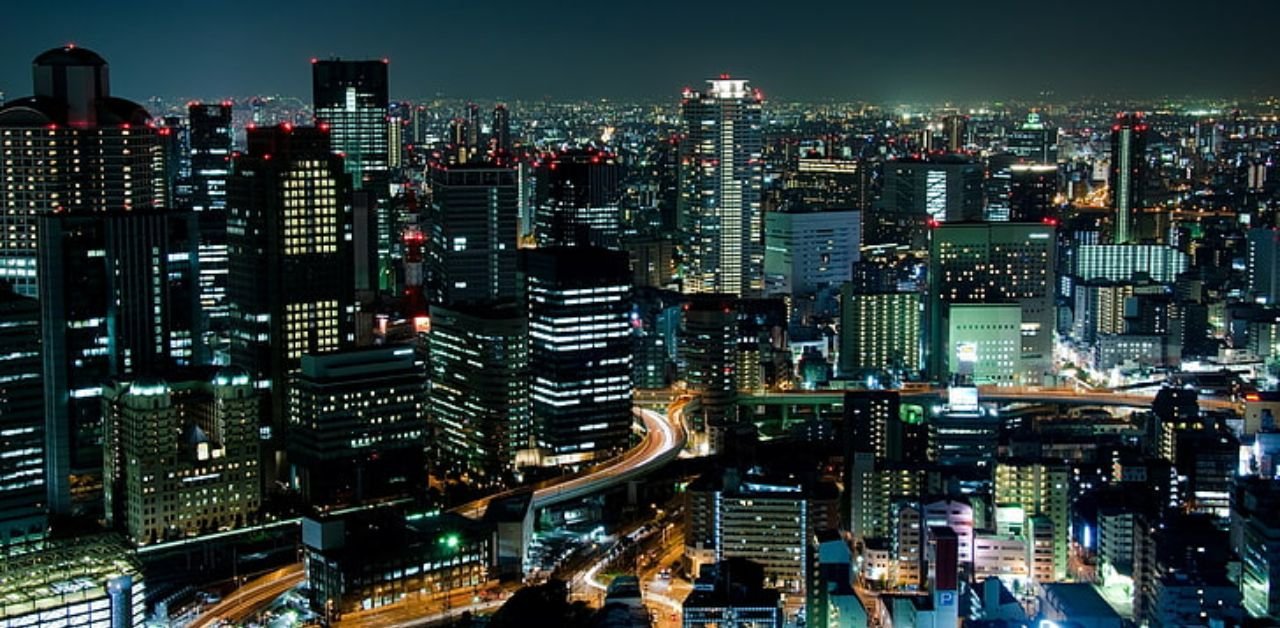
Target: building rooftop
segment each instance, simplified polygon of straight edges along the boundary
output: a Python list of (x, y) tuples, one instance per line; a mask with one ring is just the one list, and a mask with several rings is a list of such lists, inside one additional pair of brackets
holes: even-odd
[(1098, 592), (1094, 585), (1086, 583), (1048, 583), (1042, 585), (1044, 599), (1053, 601), (1052, 604), (1068, 616), (1082, 618), (1113, 618), (1118, 621), (1120, 617)]
[(106, 585), (111, 579), (124, 576), (139, 578), (142, 570), (120, 537), (109, 534), (70, 539), (65, 541), (51, 541), (41, 548), (26, 552), (11, 549), (0, 563), (0, 618), (23, 615), (49, 608), (59, 607), (107, 596)]
[(52, 66), (52, 65), (81, 66), (85, 65), (94, 66), (108, 65), (105, 59), (91, 50), (71, 44), (50, 49), (39, 55), (33, 60), (33, 65)]

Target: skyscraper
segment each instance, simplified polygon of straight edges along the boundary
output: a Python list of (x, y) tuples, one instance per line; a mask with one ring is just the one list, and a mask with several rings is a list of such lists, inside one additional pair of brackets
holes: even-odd
[(190, 207), (196, 214), (199, 227), (199, 243), (198, 252), (201, 308), (207, 323), (209, 345), (217, 361), (225, 361), (227, 338), (227, 235), (226, 189), (231, 165), (233, 138), (231, 103), (207, 104), (193, 102), (189, 106), (191, 188)]
[(680, 146), (679, 190), (678, 213), (685, 246), (684, 291), (694, 293), (722, 293), (743, 296), (758, 294), (763, 290), (763, 220), (761, 200), (763, 177), (762, 94), (748, 88), (746, 80), (723, 77), (708, 81), (708, 89), (703, 92), (685, 89), (681, 105), (685, 137)]
[(517, 178), (515, 169), (481, 164), (460, 164), (434, 167), (428, 173), (431, 199), (427, 220), (427, 252), (428, 286), (431, 302), (449, 305), (466, 302), (477, 303), (498, 300), (514, 300), (516, 296), (517, 232)]
[(0, 458), (0, 548), (41, 535), (44, 531), (46, 510), (45, 424), (41, 377), (40, 332), (40, 310), (37, 300), (15, 294), (9, 286), (0, 281), (0, 450), (6, 454)]
[(394, 237), (389, 195), (389, 129), (388, 64), (386, 60), (347, 61), (333, 59), (312, 61), (314, 111), (317, 127), (329, 129), (331, 150), (343, 156), (344, 171), (351, 176), (352, 190), (361, 193), (353, 220), (353, 236), (374, 242), (370, 254), (376, 258), (371, 262), (364, 259), (355, 260), (362, 270), (356, 275), (357, 288), (363, 291), (391, 285), (387, 282), (392, 273), (391, 250)]
[(115, 210), (143, 210), (162, 206), (166, 195), (161, 140), (149, 125), (150, 115), (140, 105), (110, 95), (108, 63), (91, 50), (69, 45), (44, 52), (33, 61), (34, 96), (10, 100), (0, 107), (0, 137), (4, 158), (0, 162), (0, 279), (9, 281), (20, 295), (37, 295), (36, 217), (56, 210), (75, 213)]
[(482, 154), (482, 139), (483, 135), (481, 125), (481, 117), (479, 104), (474, 103), (469, 103), (466, 108), (466, 125), (465, 144), (468, 154), (472, 159)]
[(539, 246), (572, 246), (586, 243), (608, 248), (618, 248), (622, 227), (620, 173), (621, 168), (614, 154), (594, 148), (586, 148), (553, 153), (541, 162), (537, 174), (541, 188), (546, 185), (536, 208), (535, 233)]
[(1247, 253), (1246, 266), (1248, 274), (1247, 281), (1248, 296), (1254, 300), (1268, 304), (1280, 304), (1280, 231), (1274, 228), (1256, 228), (1247, 231)]
[(943, 118), (942, 125), (943, 142), (945, 146), (945, 150), (952, 153), (962, 151), (968, 141), (968, 117), (958, 113), (950, 113)]
[(723, 295), (696, 295), (685, 305), (682, 335), (679, 344), (679, 356), (684, 368), (684, 376), (690, 391), (699, 394), (701, 411), (689, 418), (694, 431), (711, 433), (736, 419), (737, 379), (739, 344), (738, 305), (736, 299)]
[(766, 296), (811, 296), (821, 293), (832, 293), (851, 278), (852, 264), (860, 260), (861, 228), (861, 212), (850, 210), (829, 210), (825, 211), (771, 211), (765, 215), (765, 237), (766, 249), (764, 265)]
[(34, 95), (0, 106), (0, 137), (5, 158), (0, 163), (0, 278), (11, 282), (18, 292), (41, 300), (46, 429), (46, 483), (51, 511), (60, 513), (72, 511), (72, 485), (76, 486), (76, 508), (94, 509), (101, 473), (101, 409), (97, 400), (105, 378), (162, 369), (199, 358), (201, 337), (195, 297), (194, 224), (188, 215), (160, 212), (168, 197), (164, 130), (152, 128), (150, 115), (139, 104), (110, 96), (108, 64), (95, 52), (69, 45), (41, 53), (33, 62)]
[(44, 374), (50, 505), (54, 512), (98, 508), (102, 463), (102, 388), (107, 379), (151, 376), (202, 359), (202, 337), (198, 305), (198, 279), (191, 261), (196, 252), (195, 216), (190, 212), (116, 209), (97, 212), (57, 212), (40, 216), (37, 223)]
[(215, 214), (226, 209), (226, 189), (231, 163), (234, 134), (232, 126), (232, 104), (229, 100), (218, 103), (189, 103), (188, 112), (190, 131), (190, 155), (192, 184), (191, 209), (197, 212), (209, 211)]
[(965, 156), (945, 155), (919, 159), (901, 159), (884, 164), (884, 180), (880, 203), (880, 207), (889, 212), (916, 216), (927, 215), (928, 219), (938, 222), (975, 221), (983, 219), (982, 192), (983, 168)]
[(510, 112), (506, 105), (500, 103), (495, 106), (492, 114), (491, 137), (491, 150), (495, 156), (505, 156), (511, 154), (513, 147), (510, 125)]
[(1058, 218), (1054, 204), (1057, 188), (1057, 165), (1035, 165), (1015, 164), (1010, 167), (1009, 220), (1013, 222), (1056, 222)]
[(1111, 129), (1111, 150), (1109, 176), (1110, 201), (1115, 211), (1113, 230), (1113, 243), (1126, 244), (1131, 242), (1136, 229), (1136, 212), (1144, 206), (1147, 167), (1145, 156), (1148, 128), (1141, 114), (1127, 113), (1118, 115)]
[(455, 118), (449, 122), (448, 131), (448, 164), (466, 164), (476, 156), (470, 150), (467, 143), (468, 129), (468, 121), (464, 118)]
[[(932, 377), (944, 378), (957, 371), (959, 365), (948, 356), (950, 305), (955, 304), (1017, 304), (1021, 311), (1021, 321), (1015, 337), (1020, 338), (1020, 361), (1014, 381), (1001, 383), (1026, 385), (1040, 382), (1051, 370), (1055, 314), (1054, 309), (1055, 230), (1052, 226), (1039, 223), (971, 223), (967, 224), (943, 224), (934, 229), (931, 246), (929, 277), (927, 366)], [(983, 356), (970, 353), (977, 347), (965, 346), (963, 353), (966, 361), (983, 360)]]
[(299, 367), (303, 354), (339, 350), (353, 341), (352, 220), (349, 199), (350, 186), (341, 158), (331, 152), (328, 131), (284, 125), (248, 130), (248, 152), (238, 158), (228, 191), (228, 246), (229, 258), (228, 299), (230, 315), (232, 363), (248, 370), (256, 388), (269, 390), (271, 404), (262, 418), (278, 449), (283, 447), (288, 375)]
[(1058, 128), (1046, 125), (1038, 113), (1033, 112), (1028, 114), (1024, 122), (1016, 128), (1010, 130), (1007, 137), (1007, 150), (1025, 163), (1040, 165), (1055, 165), (1057, 161), (1058, 147)]
[(627, 254), (596, 247), (553, 247), (529, 250), (523, 264), (523, 288), (528, 310), (532, 411), (537, 442), (548, 457), (544, 462), (570, 464), (606, 456), (626, 447), (630, 436), (632, 391), (631, 276)]
[(515, 467), (517, 451), (528, 448), (531, 434), (529, 387), (529, 342), (526, 326), (526, 312), (512, 303), (497, 305), (446, 307), (437, 305), (431, 307), (431, 331), (428, 337), (429, 411), (432, 433), (430, 444), (434, 469), (453, 474), (467, 474), (480, 482), (503, 482)]

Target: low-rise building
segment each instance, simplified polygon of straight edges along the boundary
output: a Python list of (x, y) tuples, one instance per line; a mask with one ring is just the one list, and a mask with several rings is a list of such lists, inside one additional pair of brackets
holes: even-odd
[(0, 627), (35, 626), (62, 626), (68, 628), (130, 628), (143, 626), (146, 612), (144, 579), (140, 566), (124, 541), (115, 535), (101, 535), (61, 541), (48, 541), (39, 549), (6, 555), (0, 562)]
[(493, 532), (491, 527), (454, 514), (405, 515), (389, 508), (326, 518), (303, 518), (302, 539), (312, 607), (330, 620), (346, 613), (394, 604), (411, 596), (419, 596), (423, 599), (440, 598), (461, 590), (478, 590), (492, 582)]
[(682, 604), (682, 624), (684, 628), (782, 628), (784, 624), (783, 600), (779, 590), (764, 587), (764, 568), (750, 561), (733, 559), (705, 567), (703, 573), (695, 582), (693, 589)]
[(989, 534), (979, 533), (974, 536), (974, 575), (976, 579), (991, 578), (1001, 578), (1016, 581), (1024, 581), (1028, 575), (1026, 559), (1026, 543), (1021, 537), (1013, 535)]
[(1085, 583), (1048, 583), (1040, 586), (1040, 617), (1055, 622), (1070, 622), (1083, 628), (1120, 628), (1125, 625), (1123, 619), (1106, 601), (1093, 585)]

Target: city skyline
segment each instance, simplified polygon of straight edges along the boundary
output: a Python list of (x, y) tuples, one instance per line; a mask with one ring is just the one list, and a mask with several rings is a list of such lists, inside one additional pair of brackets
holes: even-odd
[[(813, 2), (784, 11), (764, 2), (684, 6), (669, 2), (594, 6), (571, 3), (551, 8), (537, 3), (382, 2), (361, 6), (361, 21), (336, 20), (347, 7), (337, 1), (209, 4), (147, 0), (130, 12), (107, 10), (96, 2), (73, 2), (58, 7), (56, 20), (47, 5), (19, 5), (8, 11), (25, 28), (0, 41), (0, 57), (25, 59), (30, 52), (69, 42), (94, 49), (120, 66), (114, 91), (136, 97), (215, 98), (275, 94), (305, 98), (310, 58), (389, 59), (393, 65), (392, 98), (446, 97), (516, 99), (664, 99), (684, 86), (726, 72), (751, 80), (782, 101), (849, 100), (887, 102), (1031, 99), (1249, 98), (1280, 92), (1280, 79), (1258, 61), (1279, 52), (1264, 28), (1280, 16), (1280, 5), (1252, 0), (1229, 8), (1182, 0), (1161, 3), (1158, 12), (1139, 4), (1074, 3), (1070, 10), (994, 1), (960, 11), (934, 0), (916, 0), (904, 6), (822, 6)], [(1230, 23), (1229, 35), (1207, 36), (1201, 45), (1170, 47), (1162, 36), (1192, 24)], [(0, 68), (0, 91), (10, 96), (24, 94), (29, 72), (19, 63)], [(132, 35), (147, 32), (141, 43)]]
[[(914, 2), (836, 8), (754, 2), (675, 5), (390, 3), (139, 3), (118, 16), (73, 0), (57, 20), (23, 5), (32, 32), (0, 40), (0, 79), (29, 67), (29, 85), (0, 96), (0, 626), (359, 626), (721, 628), (1264, 626), (1280, 612), (1280, 88), (1250, 62), (1267, 9), (1243, 16), (1186, 2), (1112, 7)], [(1000, 100), (1056, 82), (1083, 91), (1245, 87), (1278, 96), (1235, 100)], [(984, 102), (839, 101), (843, 94), (973, 94)], [(404, 100), (423, 88), (475, 96)], [(200, 89), (198, 98), (153, 96), (167, 89)], [(1188, 35), (1190, 22), (1233, 26)], [(82, 35), (48, 48), (52, 30)]]

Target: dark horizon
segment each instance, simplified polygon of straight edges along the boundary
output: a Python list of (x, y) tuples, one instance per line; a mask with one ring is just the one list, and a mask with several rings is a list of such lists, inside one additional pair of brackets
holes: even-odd
[[(9, 99), (30, 93), (30, 59), (50, 48), (71, 42), (100, 52), (112, 66), (113, 93), (130, 98), (211, 98), (279, 95), (310, 99), (310, 58), (391, 59), (391, 95), (399, 100), (429, 97), (526, 100), (675, 100), (681, 88), (726, 71), (748, 79), (777, 101), (956, 102), (1113, 100), (1170, 98), (1241, 99), (1280, 93), (1280, 79), (1264, 61), (1280, 52), (1267, 27), (1280, 17), (1280, 4), (1251, 0), (1224, 6), (1183, 0), (1119, 4), (1088, 1), (1067, 6), (1034, 6), (1002, 0), (963, 6), (934, 0), (856, 7), (849, 4), (791, 3), (783, 13), (774, 2), (679, 4), (665, 0), (635, 4), (470, 2), (367, 2), (356, 5), (330, 0), (261, 3), (142, 0), (129, 12), (86, 0), (54, 5), (28, 4), (5, 7), (11, 22), (24, 28), (0, 39), (0, 89)], [(1203, 34), (1187, 35), (1187, 25), (1231, 24), (1232, 29), (1205, 28)]]

